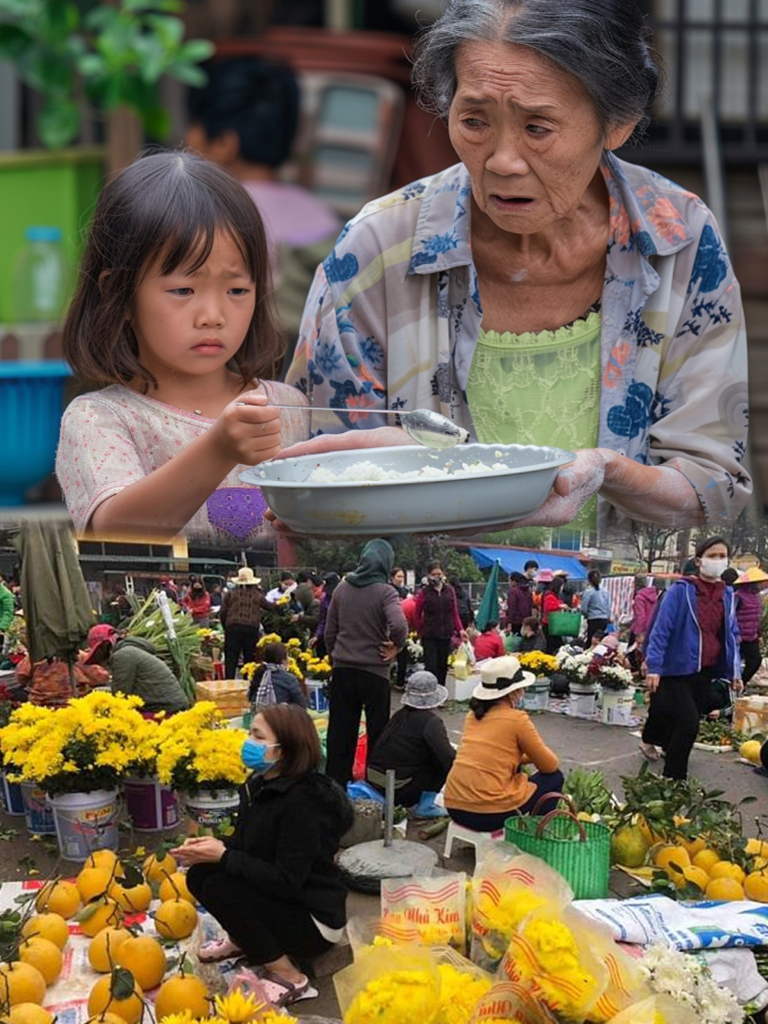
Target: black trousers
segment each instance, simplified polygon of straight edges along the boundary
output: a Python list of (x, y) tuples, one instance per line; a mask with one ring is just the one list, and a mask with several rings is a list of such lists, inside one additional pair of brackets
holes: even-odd
[(298, 904), (282, 901), (250, 889), (247, 884), (236, 880), (219, 864), (197, 864), (190, 867), (186, 876), (188, 888), (205, 909), (210, 912), (244, 953), (252, 965), (270, 964), (285, 954), (304, 963), (330, 949), (331, 943), (324, 939), (313, 922), (309, 911)]
[(600, 631), (604, 633), (607, 628), (608, 623), (608, 619), (604, 618), (592, 618), (587, 620), (587, 643), (590, 644), (595, 632)]
[[(563, 773), (557, 770), (552, 773), (535, 773), (529, 778), (536, 786), (536, 791), (526, 802), (518, 808), (502, 812), (475, 812), (446, 808), (452, 820), (463, 827), (483, 832), (493, 832), (502, 829), (506, 820), (512, 816), (531, 814), (539, 801), (551, 793), (561, 793), (564, 782)], [(556, 808), (559, 801), (555, 798), (551, 800), (543, 800), (541, 805), (537, 810), (537, 815), (543, 815)]]
[(661, 747), (665, 752), (664, 776), (675, 779), (686, 779), (689, 757), (698, 731), (700, 719), (712, 709), (712, 673), (704, 671), (688, 676), (662, 676), (658, 688), (651, 698), (648, 717), (642, 732), (643, 742)]
[(237, 625), (225, 626), (225, 642), (224, 646), (225, 664), (225, 674), (227, 679), (234, 679), (241, 653), (245, 663), (255, 660), (256, 646), (259, 636), (259, 631), (258, 627), (246, 625)]
[[(447, 776), (446, 770), (436, 764), (432, 767), (410, 772), (403, 770), (396, 770), (396, 779), (401, 777), (410, 779), (404, 786), (397, 786), (395, 794), (395, 804), (404, 807), (410, 807), (418, 803), (423, 792), (438, 793), (444, 786)], [(385, 789), (375, 783), (369, 783), (383, 794)], [(386, 767), (380, 766), (373, 766), (382, 772), (386, 772)]]
[(404, 649), (397, 653), (396, 662), (396, 685), (402, 688), (405, 684), (407, 668), (409, 663), (409, 653)]
[(448, 658), (451, 652), (451, 639), (438, 639), (422, 638), (424, 664), (425, 670), (433, 673), (437, 677), (439, 685), (445, 685), (447, 672)]
[(760, 653), (760, 640), (742, 641), (740, 645), (740, 652), (741, 656), (744, 661), (744, 666), (742, 676), (742, 680), (745, 686), (751, 679), (759, 669), (762, 661)]
[(326, 744), (326, 773), (343, 787), (351, 780), (362, 710), (365, 710), (367, 734), (367, 750), (372, 751), (388, 722), (390, 714), (390, 687), (388, 679), (361, 669), (346, 667), (335, 667), (328, 687), (329, 717)]

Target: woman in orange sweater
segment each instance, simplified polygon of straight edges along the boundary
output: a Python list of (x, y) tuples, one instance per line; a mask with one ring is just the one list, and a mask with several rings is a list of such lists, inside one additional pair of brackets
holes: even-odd
[[(557, 755), (545, 745), (527, 713), (518, 708), (523, 689), (535, 681), (535, 675), (523, 671), (514, 655), (488, 660), (481, 668), (481, 681), (473, 692), (462, 738), (445, 786), (444, 802), (450, 816), (458, 824), (478, 831), (491, 832), (500, 830), (507, 818), (513, 815), (530, 813), (543, 795), (561, 791), (564, 780)], [(536, 773), (529, 775), (521, 770), (525, 764), (534, 765)], [(540, 812), (545, 813), (554, 806), (555, 800), (542, 804)]]

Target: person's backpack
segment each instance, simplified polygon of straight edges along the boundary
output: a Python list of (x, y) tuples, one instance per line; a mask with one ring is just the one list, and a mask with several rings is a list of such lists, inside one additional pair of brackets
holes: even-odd
[(263, 673), (259, 681), (254, 700), (252, 703), (261, 707), (274, 705), (278, 703), (276, 694), (272, 680), (272, 668), (265, 665)]

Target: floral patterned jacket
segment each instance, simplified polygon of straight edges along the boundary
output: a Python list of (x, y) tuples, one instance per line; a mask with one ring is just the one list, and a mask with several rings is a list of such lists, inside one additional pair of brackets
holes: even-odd
[[(679, 470), (691, 483), (709, 520), (737, 516), (751, 493), (751, 480), (742, 464), (748, 440), (747, 346), (740, 292), (712, 214), (698, 197), (651, 171), (605, 153), (601, 166), (610, 198), (610, 230), (602, 302), (600, 444), (644, 464), (667, 464)], [(470, 242), (471, 182), (465, 166), (458, 164), (366, 205), (344, 228), (332, 252), (318, 269), (306, 304), (300, 336), (287, 380), (308, 396), (312, 405), (338, 408), (338, 413), (312, 413), (312, 434), (392, 424), (375, 410), (429, 408), (447, 415), (475, 435), (464, 391), (483, 316)], [(601, 500), (601, 534), (612, 510)]]

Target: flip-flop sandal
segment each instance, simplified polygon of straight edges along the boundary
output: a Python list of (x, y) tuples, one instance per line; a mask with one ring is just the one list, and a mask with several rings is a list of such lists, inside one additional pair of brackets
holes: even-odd
[(301, 985), (296, 985), (269, 971), (265, 970), (261, 972), (262, 985), (265, 995), (273, 1005), (281, 1008), (303, 1000), (316, 998), (319, 994), (317, 989), (313, 987), (309, 978)]
[(639, 743), (639, 749), (642, 755), (649, 761), (654, 762), (660, 760), (661, 756), (654, 745)]
[(233, 943), (229, 936), (224, 936), (218, 939), (208, 942), (202, 945), (198, 951), (197, 956), (198, 960), (202, 963), (215, 963), (230, 959), (234, 959), (243, 955), (243, 951)]

